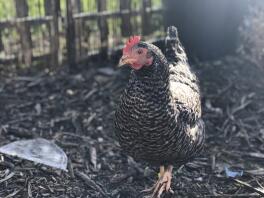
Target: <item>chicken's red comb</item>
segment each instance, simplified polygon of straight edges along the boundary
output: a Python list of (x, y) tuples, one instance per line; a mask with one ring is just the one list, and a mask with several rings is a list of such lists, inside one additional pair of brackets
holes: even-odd
[(130, 37), (128, 41), (126, 43), (124, 48), (123, 49), (123, 53), (128, 53), (134, 45), (140, 42), (141, 37), (139, 36), (134, 36)]

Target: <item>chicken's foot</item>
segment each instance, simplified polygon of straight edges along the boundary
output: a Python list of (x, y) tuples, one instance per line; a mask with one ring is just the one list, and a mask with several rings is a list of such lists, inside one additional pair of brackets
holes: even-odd
[(161, 194), (164, 192), (168, 192), (173, 193), (173, 192), (170, 187), (171, 186), (172, 172), (173, 166), (169, 165), (167, 169), (164, 168), (164, 166), (161, 166), (160, 169), (159, 178), (157, 182), (156, 182), (152, 188), (148, 189), (147, 189), (141, 192), (147, 193), (152, 192), (151, 196), (145, 196), (145, 198), (160, 198)]

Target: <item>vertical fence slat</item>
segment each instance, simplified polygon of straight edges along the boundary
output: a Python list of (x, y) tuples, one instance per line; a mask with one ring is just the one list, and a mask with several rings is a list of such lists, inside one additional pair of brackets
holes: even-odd
[(69, 66), (70, 71), (74, 71), (75, 69), (76, 57), (76, 53), (75, 36), (75, 28), (73, 14), (74, 0), (68, 0), (66, 1), (67, 19), (67, 36), (66, 40), (67, 50), (67, 55)]
[(60, 1), (58, 0), (45, 0), (45, 15), (54, 17), (52, 19), (52, 20), (49, 25), (50, 37), (50, 52), (51, 56), (50, 63), (52, 67), (54, 67), (58, 66), (59, 62), (58, 58), (59, 56), (59, 35), (58, 24), (59, 6)]
[[(130, 18), (130, 14), (128, 13), (129, 14), (122, 15), (121, 20), (121, 33), (123, 37), (126, 37), (131, 35), (132, 31), (132, 27)], [(129, 10), (130, 12), (131, 8), (131, 0), (120, 0), (120, 11), (125, 10)]]
[[(25, 64), (30, 65), (32, 60), (32, 41), (31, 37), (30, 26), (25, 22), (21, 23), (20, 23), (17, 25), (18, 31), (20, 35), (20, 40), (22, 49), (21, 50), (22, 56), (22, 60)], [(17, 18), (29, 16), (28, 15), (28, 7), (27, 0), (15, 0), (16, 14)]]
[(0, 29), (0, 51), (3, 51), (4, 49), (4, 45), (2, 39), (2, 31)]
[[(82, 48), (82, 20), (81, 18), (76, 20), (75, 21), (74, 23), (75, 27), (75, 31), (76, 41), (75, 39), (76, 45), (76, 61), (77, 61), (81, 58)], [(75, 4), (73, 4), (73, 11), (74, 15), (76, 13), (80, 13), (82, 9), (82, 7), (81, 0), (75, 0)]]
[[(107, 21), (105, 17), (100, 17), (98, 20), (98, 24), (100, 31), (101, 48), (100, 53), (103, 58), (107, 57), (108, 43), (108, 28)], [(107, 8), (107, 1), (105, 0), (98, 0), (97, 3), (98, 12), (101, 12), (106, 10)]]
[(51, 2), (52, 4), (51, 0), (45, 0), (44, 3), (45, 14), (46, 16), (50, 16), (51, 14), (51, 8), (50, 10), (51, 6)]
[(151, 4), (151, 1), (149, 0), (143, 0), (142, 3), (142, 31), (143, 35), (148, 35), (151, 31), (150, 20), (150, 16), (147, 12), (147, 8), (149, 8)]

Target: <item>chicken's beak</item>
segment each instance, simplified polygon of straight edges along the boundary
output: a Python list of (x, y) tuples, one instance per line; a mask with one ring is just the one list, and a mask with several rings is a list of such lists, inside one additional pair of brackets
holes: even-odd
[(121, 67), (127, 65), (131, 65), (133, 63), (134, 59), (129, 57), (130, 56), (122, 56), (119, 62), (118, 67)]

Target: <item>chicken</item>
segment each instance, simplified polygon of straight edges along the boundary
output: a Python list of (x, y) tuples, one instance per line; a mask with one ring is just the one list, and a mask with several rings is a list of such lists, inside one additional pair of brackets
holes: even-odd
[(160, 166), (159, 178), (155, 185), (150, 189), (151, 197), (159, 197), (164, 192), (171, 191), (171, 183), (173, 165), (181, 165), (187, 162), (201, 152), (204, 142), (204, 123), (201, 117), (201, 108), (200, 93), (197, 78), (191, 70), (184, 50), (179, 40), (177, 30), (174, 26), (168, 28), (166, 40), (165, 41), (166, 53), (165, 57), (160, 49), (154, 45), (141, 41), (139, 36), (130, 37), (123, 50), (123, 55), (120, 61), (119, 65), (129, 65), (132, 69), (129, 81), (121, 97), (115, 113), (115, 121), (116, 135), (123, 150), (137, 161), (144, 161), (154, 165)]

